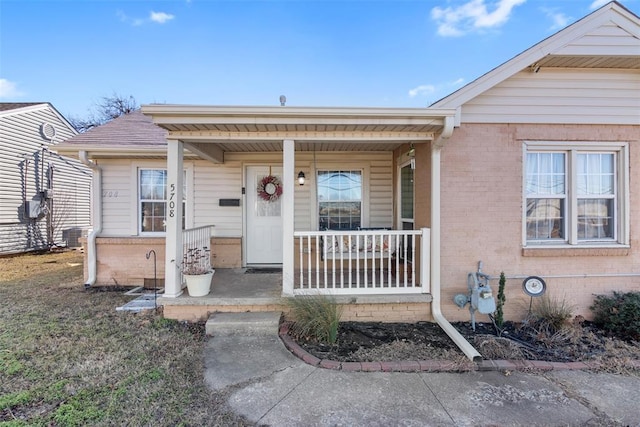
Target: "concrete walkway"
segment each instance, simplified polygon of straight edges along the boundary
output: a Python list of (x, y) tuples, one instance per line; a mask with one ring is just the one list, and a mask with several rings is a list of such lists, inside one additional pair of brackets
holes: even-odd
[(234, 411), (259, 425), (282, 426), (600, 426), (640, 426), (640, 377), (598, 374), (580, 370), (562, 370), (531, 374), (514, 371), (478, 371), (461, 373), (407, 372), (349, 372), (327, 369), (307, 364), (287, 350), (277, 334), (279, 313), (243, 313), (234, 315), (218, 314), (207, 323), (207, 332), (212, 335), (205, 350), (206, 382), (212, 389), (221, 390), (231, 387), (232, 392), (228, 402)]

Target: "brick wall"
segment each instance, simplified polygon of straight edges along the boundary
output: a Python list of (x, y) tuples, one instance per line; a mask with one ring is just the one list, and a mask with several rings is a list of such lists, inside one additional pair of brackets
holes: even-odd
[[(640, 202), (638, 204), (640, 175), (640, 150), (637, 150), (640, 134), (637, 126), (561, 125), (513, 125), (465, 124), (455, 132), (442, 150), (442, 226), (441, 235), (442, 305), (445, 316), (451, 320), (469, 320), (468, 309), (460, 309), (451, 301), (455, 293), (467, 293), (467, 273), (476, 271), (478, 261), (483, 260), (485, 273), (497, 277), (503, 270), (507, 276), (551, 276), (582, 275), (586, 277), (552, 278), (547, 279), (547, 291), (550, 296), (567, 300), (576, 307), (576, 313), (591, 318), (589, 308), (594, 294), (640, 289), (640, 277), (615, 277), (620, 273), (640, 272), (640, 253), (638, 249), (638, 233), (640, 229)], [(523, 174), (523, 140), (588, 141), (630, 141), (631, 250), (563, 251), (522, 250)], [(507, 318), (522, 318), (528, 310), (529, 298), (522, 290), (522, 278), (507, 280), (505, 313)], [(497, 280), (490, 282), (496, 295), (497, 291)]]
[[(386, 304), (347, 304), (343, 305), (342, 321), (356, 321), (403, 322), (414, 323), (420, 321), (432, 321), (430, 303), (388, 303)], [(252, 305), (226, 305), (204, 304), (195, 305), (181, 304), (174, 304), (168, 302), (163, 305), (163, 315), (167, 318), (191, 322), (204, 321), (212, 314), (216, 312), (254, 312), (277, 311), (284, 312), (286, 318), (288, 310), (286, 306), (278, 304)]]
[[(157, 238), (147, 237), (100, 237), (96, 239), (97, 275), (97, 286), (142, 286), (145, 278), (154, 278), (154, 272), (153, 258), (146, 260), (146, 254), (153, 249), (156, 253), (157, 278), (164, 278), (165, 258), (165, 240), (162, 236)], [(215, 268), (241, 268), (241, 238), (221, 238), (213, 237), (212, 242), (212, 263)], [(87, 253), (85, 250), (85, 279), (88, 279), (86, 258)]]

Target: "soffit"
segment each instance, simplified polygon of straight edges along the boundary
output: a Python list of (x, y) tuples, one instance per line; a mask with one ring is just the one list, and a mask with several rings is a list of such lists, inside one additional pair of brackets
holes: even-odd
[(450, 109), (430, 110), (425, 108), (415, 109), (281, 107), (229, 107), (174, 105), (143, 105), (143, 112), (152, 117), (155, 124), (168, 131), (168, 138), (199, 144), (213, 144), (223, 152), (247, 152), (282, 151), (282, 141), (289, 138), (295, 141), (297, 151), (390, 151), (405, 143), (418, 143), (432, 140), (443, 129), (445, 117), (454, 117), (455, 111)]
[(636, 56), (562, 56), (550, 55), (535, 62), (541, 67), (558, 68), (600, 68), (623, 69), (633, 69), (640, 70), (640, 55)]

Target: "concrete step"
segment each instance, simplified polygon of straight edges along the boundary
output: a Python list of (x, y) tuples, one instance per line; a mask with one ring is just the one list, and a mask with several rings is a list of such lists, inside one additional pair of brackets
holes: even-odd
[(244, 312), (242, 313), (215, 313), (210, 316), (206, 323), (205, 328), (207, 335), (232, 335), (263, 336), (268, 335), (273, 336), (277, 336), (282, 312)]

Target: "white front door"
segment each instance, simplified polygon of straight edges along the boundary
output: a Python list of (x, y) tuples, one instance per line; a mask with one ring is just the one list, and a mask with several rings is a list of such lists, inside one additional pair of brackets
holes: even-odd
[[(282, 188), (282, 167), (256, 166), (248, 166), (246, 170), (246, 216), (246, 263), (251, 265), (262, 264), (282, 264), (283, 254), (282, 246), (283, 238), (282, 218), (281, 214), (282, 204), (281, 194)], [(273, 183), (270, 176), (278, 179), (279, 187)]]

